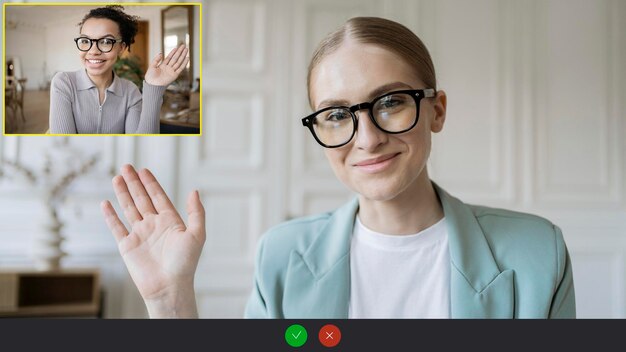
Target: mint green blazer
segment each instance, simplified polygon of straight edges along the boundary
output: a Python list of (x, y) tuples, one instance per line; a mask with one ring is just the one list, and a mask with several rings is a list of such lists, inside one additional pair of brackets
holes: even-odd
[[(443, 207), (448, 229), (450, 258), (451, 318), (575, 318), (575, 299), (571, 263), (560, 229), (544, 218), (528, 214), (465, 204), (433, 183)], [(350, 293), (350, 241), (359, 200), (355, 199), (333, 212), (292, 220), (276, 226), (263, 235), (259, 243), (256, 261), (254, 285), (244, 313), (246, 318), (333, 319), (347, 319)]]

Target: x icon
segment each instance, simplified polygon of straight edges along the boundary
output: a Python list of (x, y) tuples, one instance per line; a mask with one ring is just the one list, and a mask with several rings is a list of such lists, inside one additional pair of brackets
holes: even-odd
[(320, 329), (318, 334), (318, 338), (321, 344), (326, 347), (334, 347), (338, 345), (342, 339), (342, 334), (339, 328), (332, 324), (327, 324)]

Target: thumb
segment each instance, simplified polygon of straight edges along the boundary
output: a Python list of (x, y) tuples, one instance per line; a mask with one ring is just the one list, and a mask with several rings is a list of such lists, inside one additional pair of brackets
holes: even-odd
[(150, 66), (156, 68), (162, 60), (162, 53), (158, 53), (153, 60)]
[(190, 193), (187, 200), (188, 228), (198, 239), (204, 242), (206, 230), (205, 229), (205, 211), (203, 206), (200, 200), (199, 193), (197, 190)]

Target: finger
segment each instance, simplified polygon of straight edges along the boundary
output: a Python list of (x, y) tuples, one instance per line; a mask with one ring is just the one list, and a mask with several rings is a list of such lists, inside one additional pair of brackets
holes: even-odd
[(205, 239), (205, 211), (200, 199), (198, 190), (190, 193), (187, 200), (188, 228), (196, 237), (199, 240), (203, 243)]
[(176, 69), (175, 70), (176, 73), (178, 74), (183, 71), (186, 67), (188, 62), (189, 62), (189, 57), (186, 57), (182, 65)]
[(143, 184), (139, 178), (135, 170), (132, 166), (127, 164), (122, 167), (121, 173), (128, 187), (128, 189), (137, 208), (137, 209), (143, 218), (150, 214), (156, 214), (156, 211), (152, 202)]
[(115, 210), (111, 204), (108, 200), (101, 202), (101, 209), (105, 219), (106, 224), (114, 236), (117, 243), (118, 242), (125, 238), (129, 233), (124, 225), (119, 218)]
[(143, 169), (138, 172), (138, 175), (146, 190), (157, 212), (160, 213), (168, 211), (172, 211), (176, 212), (175, 208), (171, 201), (153, 174), (147, 169)]
[(184, 45), (181, 45), (175, 50), (170, 60), (167, 64), (169, 66), (173, 66), (178, 60), (182, 53), (185, 49)]
[(187, 57), (188, 52), (188, 48), (185, 48), (181, 53), (176, 62), (172, 64), (173, 69), (176, 70), (180, 67)]
[(162, 53), (160, 53), (156, 55), (152, 62), (150, 66), (156, 68), (158, 67), (160, 62), (162, 61), (162, 57), (163, 57)]
[(171, 51), (167, 56), (163, 62), (166, 65), (168, 65), (170, 62), (174, 54), (179, 50), (180, 46)]
[(129, 191), (126, 183), (123, 177), (117, 174), (112, 180), (113, 187), (118, 201), (122, 208), (126, 218), (129, 222), (131, 226), (136, 222), (142, 220), (142, 216), (137, 209), (135, 204)]

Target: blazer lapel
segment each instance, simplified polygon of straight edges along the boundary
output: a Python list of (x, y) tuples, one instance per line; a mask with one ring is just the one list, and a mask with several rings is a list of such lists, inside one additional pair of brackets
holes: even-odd
[(451, 318), (512, 318), (514, 314), (514, 291), (513, 270), (501, 271), (497, 265), (484, 234), (477, 220), (470, 207), (450, 195), (433, 182), (433, 184), (442, 204), (447, 224), (451, 262)]
[(291, 253), (288, 271), (286, 275), (283, 305), (284, 312), (286, 317), (293, 316), (301, 318), (327, 318), (344, 319), (348, 318), (348, 306), (350, 291), (350, 261), (349, 256), (350, 240), (353, 229), (356, 212), (358, 208), (358, 201), (356, 198), (334, 212), (326, 225), (305, 252), (301, 254), (295, 251)]

